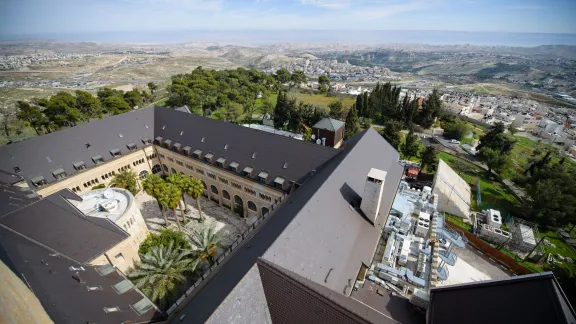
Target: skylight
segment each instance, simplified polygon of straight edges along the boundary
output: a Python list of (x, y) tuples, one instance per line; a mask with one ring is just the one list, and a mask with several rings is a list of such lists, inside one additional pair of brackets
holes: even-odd
[(257, 155), (257, 154), (255, 151), (252, 156), (252, 159), (255, 159)]
[(49, 164), (50, 162), (51, 164), (52, 160), (49, 156), (46, 156), (45, 158)]
[(121, 138), (123, 138), (123, 134), (122, 133), (118, 133), (118, 136)]

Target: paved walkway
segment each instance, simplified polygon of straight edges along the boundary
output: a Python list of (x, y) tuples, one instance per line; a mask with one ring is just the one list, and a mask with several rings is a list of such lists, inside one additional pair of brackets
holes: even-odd
[[(246, 221), (228, 209), (200, 196), (200, 201), (203, 214), (205, 220), (202, 224), (197, 221), (200, 217), (197, 207), (196, 201), (186, 196), (186, 206), (190, 209), (190, 213), (185, 216), (190, 220), (184, 227), (184, 231), (189, 235), (193, 230), (211, 226), (222, 236), (222, 243), (224, 247), (229, 246), (243, 232), (249, 227)], [(145, 193), (141, 193), (136, 198), (137, 203), (139, 203), (141, 211), (150, 232), (157, 233), (164, 228), (164, 221), (161, 212), (155, 199)], [(173, 230), (177, 230), (173, 212), (169, 210), (166, 213), (170, 225), (167, 227)], [(180, 211), (178, 208), (177, 212), (180, 216)]]

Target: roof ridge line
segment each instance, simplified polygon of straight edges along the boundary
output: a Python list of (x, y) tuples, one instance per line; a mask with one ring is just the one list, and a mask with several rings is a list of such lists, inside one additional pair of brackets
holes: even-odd
[[(318, 145), (314, 143), (302, 140), (299, 140), (282, 135), (274, 133), (267, 132), (256, 129), (254, 129), (230, 122), (206, 117), (192, 113), (189, 115), (193, 115), (195, 116), (204, 118), (225, 124), (229, 124), (254, 131), (276, 136), (282, 138), (286, 140), (293, 140), (305, 143), (316, 145)], [(319, 145), (319, 146), (326, 148), (326, 149), (338, 151), (339, 150), (332, 147)], [(153, 108), (163, 108), (163, 109), (176, 111), (178, 110), (170, 108), (164, 107), (156, 106)], [(183, 113), (185, 112), (178, 111), (178, 112)], [(155, 133), (154, 136), (156, 137)]]

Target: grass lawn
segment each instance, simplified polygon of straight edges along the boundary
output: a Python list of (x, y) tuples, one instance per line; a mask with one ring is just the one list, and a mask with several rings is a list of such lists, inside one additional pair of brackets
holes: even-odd
[(471, 232), (473, 227), (471, 224), (465, 223), (463, 222), (463, 218), (458, 216), (453, 215), (446, 213), (445, 214), (447, 220), (448, 220), (459, 227), (465, 231), (470, 232)]
[[(556, 154), (557, 148), (552, 145), (545, 143), (538, 143), (538, 142), (522, 136), (515, 136), (517, 141), (511, 153), (512, 167), (514, 173), (522, 173), (530, 166), (530, 159), (535, 158), (539, 159), (544, 156), (547, 150), (553, 150), (552, 157), (552, 164), (557, 162), (563, 157), (557, 153)], [(567, 158), (565, 164), (569, 167), (576, 169), (576, 164), (571, 159)], [(543, 152), (538, 156), (534, 156), (534, 152), (536, 150)]]
[[(513, 195), (507, 188), (497, 181), (485, 179), (486, 171), (475, 165), (467, 161), (444, 152), (440, 152), (437, 157), (443, 160), (463, 178), (471, 187), (473, 196), (471, 200), (471, 206), (473, 210), (496, 209), (500, 211), (504, 217), (514, 213), (520, 205), (519, 201)], [(477, 205), (476, 194), (478, 180), (480, 180), (481, 196), (481, 202), (480, 206)]]

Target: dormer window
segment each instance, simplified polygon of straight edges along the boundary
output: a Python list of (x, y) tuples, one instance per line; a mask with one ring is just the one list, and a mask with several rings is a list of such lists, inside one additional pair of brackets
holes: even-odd
[(194, 157), (198, 159), (200, 159), (202, 156), (202, 151), (200, 150), (195, 150), (193, 153)]
[(155, 138), (155, 143), (159, 145), (162, 145), (164, 139), (162, 138), (164, 137), (159, 136)]
[(279, 189), (283, 189), (284, 184), (285, 180), (285, 179), (281, 177), (277, 177), (274, 181), (274, 183), (275, 187)]
[(65, 170), (61, 168), (57, 169), (52, 172), (55, 178), (58, 180), (66, 178), (67, 175), (66, 174)]
[(190, 155), (192, 151), (192, 148), (189, 146), (185, 146), (182, 150), (186, 155)]
[(46, 181), (43, 176), (39, 176), (31, 179), (31, 181), (34, 185), (38, 187), (39, 186), (46, 184)]
[(230, 169), (231, 169), (236, 172), (238, 172), (239, 164), (240, 163), (234, 162), (233, 162), (229, 164)]
[(166, 148), (170, 148), (172, 145), (172, 140), (168, 139), (166, 139), (163, 144)]
[(79, 162), (74, 162), (73, 165), (75, 169), (79, 171), (80, 170), (86, 169), (86, 166), (84, 162), (82, 161), (77, 161)]
[(180, 152), (181, 148), (182, 148), (182, 144), (180, 143), (174, 143), (173, 148), (174, 151), (179, 152)]
[(265, 183), (267, 183), (268, 173), (264, 171), (263, 171), (259, 173), (258, 177), (260, 182)]
[(252, 167), (248, 166), (244, 168), (243, 171), (244, 176), (249, 177), (253, 176), (252, 175), (252, 173), (254, 169)]
[(21, 169), (18, 167), (14, 167), (14, 172), (18, 174), (19, 173), (21, 173)]
[(110, 150), (111, 155), (114, 157), (120, 156), (121, 154), (120, 150), (118, 149), (114, 149)]
[(151, 139), (148, 137), (144, 137), (146, 138), (142, 138), (142, 142), (146, 145), (152, 144), (151, 143)]
[(226, 159), (222, 157), (220, 159), (219, 157), (216, 161), (219, 167), (223, 168), (225, 167), (225, 163)]
[(130, 143), (126, 145), (129, 151), (135, 151), (137, 148), (136, 144), (134, 143)]
[(206, 154), (204, 157), (205, 161), (211, 163), (213, 159), (214, 155), (210, 153)]
[(102, 155), (95, 155), (97, 156), (93, 156), (92, 159), (95, 164), (99, 164), (104, 163), (104, 160)]

